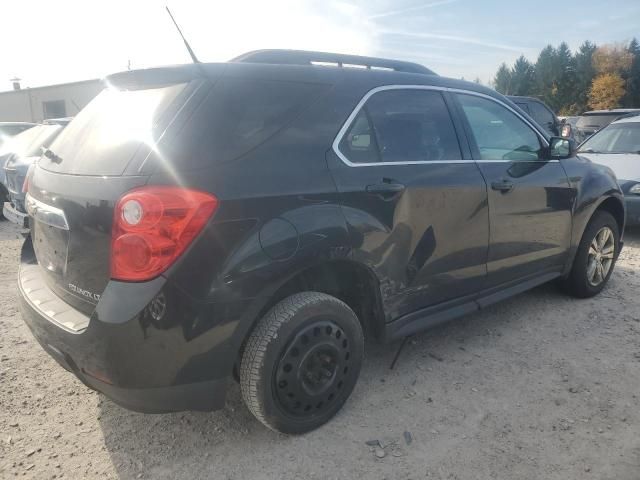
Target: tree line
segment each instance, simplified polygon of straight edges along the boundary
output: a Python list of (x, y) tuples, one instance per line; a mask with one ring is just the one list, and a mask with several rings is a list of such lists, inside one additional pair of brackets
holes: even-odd
[(550, 45), (543, 48), (534, 64), (526, 58), (521, 55), (510, 68), (505, 62), (499, 68), (493, 81), (494, 88), (501, 94), (531, 96), (539, 98), (561, 115), (576, 115), (592, 109), (607, 109), (623, 107), (640, 107), (640, 44), (635, 38), (627, 44), (616, 43), (597, 46), (590, 41), (586, 41), (573, 53), (564, 41), (557, 48)]

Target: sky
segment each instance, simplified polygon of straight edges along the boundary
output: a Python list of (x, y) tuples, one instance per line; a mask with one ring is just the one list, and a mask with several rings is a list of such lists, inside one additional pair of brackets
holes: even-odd
[(208, 62), (225, 61), (247, 51), (265, 48), (306, 49), (377, 56), (418, 62), (445, 76), (489, 82), (502, 62), (510, 64), (521, 54), (534, 61), (543, 46), (566, 41), (573, 50), (587, 39), (598, 44), (628, 41), (635, 36), (640, 39), (640, 0), (413, 0), (274, 0), (270, 1), (220, 0), (57, 0), (6, 0), (0, 8), (3, 20), (0, 32), (0, 92), (11, 88), (10, 78), (19, 77), (24, 88), (102, 77), (121, 70), (190, 62), (189, 57), (163, 6), (168, 5), (200, 60)]

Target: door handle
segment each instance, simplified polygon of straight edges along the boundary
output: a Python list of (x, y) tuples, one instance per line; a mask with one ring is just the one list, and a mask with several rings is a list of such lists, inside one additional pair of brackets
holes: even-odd
[(511, 191), (513, 189), (514, 185), (511, 181), (505, 180), (499, 180), (501, 181), (493, 182), (491, 183), (491, 187), (493, 190), (500, 191), (504, 193)]
[(405, 190), (405, 185), (398, 183), (382, 183), (380, 184), (374, 184), (366, 186), (366, 192), (375, 195), (392, 196)]

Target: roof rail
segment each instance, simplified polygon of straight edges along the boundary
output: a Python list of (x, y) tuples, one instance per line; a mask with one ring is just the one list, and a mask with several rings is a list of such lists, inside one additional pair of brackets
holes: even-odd
[(231, 60), (231, 62), (300, 65), (319, 65), (361, 68), (381, 70), (391, 70), (399, 72), (414, 73), (430, 75), (437, 75), (433, 71), (417, 63), (354, 55), (310, 51), (292, 50), (267, 49), (252, 51), (241, 55)]

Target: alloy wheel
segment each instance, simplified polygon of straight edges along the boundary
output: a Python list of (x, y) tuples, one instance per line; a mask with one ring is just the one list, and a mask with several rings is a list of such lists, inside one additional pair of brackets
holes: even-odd
[(615, 241), (614, 234), (610, 228), (605, 226), (597, 232), (589, 247), (587, 263), (587, 279), (590, 285), (597, 287), (605, 281), (613, 264), (615, 256)]

